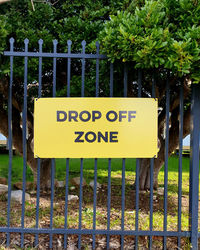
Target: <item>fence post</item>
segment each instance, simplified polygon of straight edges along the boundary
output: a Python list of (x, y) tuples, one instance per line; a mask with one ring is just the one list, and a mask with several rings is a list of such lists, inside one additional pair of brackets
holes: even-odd
[(200, 86), (196, 84), (192, 86), (192, 90), (191, 111), (191, 142), (190, 147), (191, 145), (190, 162), (190, 179), (189, 200), (189, 226), (191, 234), (191, 241), (192, 249), (198, 249), (198, 211), (199, 189), (199, 150), (200, 128)]

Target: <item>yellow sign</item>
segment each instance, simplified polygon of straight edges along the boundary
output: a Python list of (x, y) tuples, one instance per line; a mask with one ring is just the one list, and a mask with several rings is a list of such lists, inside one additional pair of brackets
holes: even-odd
[(157, 113), (158, 107), (157, 100), (152, 98), (41, 98), (35, 99), (34, 108), (34, 153), (35, 157), (46, 158), (149, 158), (157, 156)]

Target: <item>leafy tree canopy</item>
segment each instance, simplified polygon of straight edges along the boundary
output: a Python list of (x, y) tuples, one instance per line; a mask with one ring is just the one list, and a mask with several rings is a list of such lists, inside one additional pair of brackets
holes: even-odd
[(135, 66), (138, 68), (163, 68), (170, 69), (177, 77), (188, 76), (193, 82), (200, 83), (200, 2), (197, 0), (146, 0), (147, 1), (137, 0), (138, 1), (133, 1), (125, 11), (118, 11), (116, 15), (111, 15), (110, 20), (106, 22), (104, 29), (100, 32), (99, 39), (101, 42), (103, 50), (113, 62), (118, 59), (124, 62), (129, 61), (135, 62)]
[[(97, 35), (103, 28), (105, 21), (108, 20), (110, 15), (115, 15), (118, 10), (125, 10), (129, 5), (131, 1), (129, 0), (110, 0), (112, 1), (102, 0), (95, 1), (89, 0), (81, 1), (77, 0), (69, 1), (61, 0), (57, 1), (53, 0), (49, 1), (33, 1), (34, 5), (34, 9), (29, 0), (15, 0), (1, 5), (0, 14), (0, 52), (2, 55), (4, 50), (9, 50), (9, 38), (13, 37), (15, 39), (14, 50), (22, 51), (24, 48), (24, 39), (29, 38), (29, 51), (39, 51), (38, 39), (43, 39), (43, 51), (49, 52), (53, 51), (53, 46), (52, 42), (55, 38), (59, 41), (57, 51), (60, 52), (67, 52), (67, 41), (72, 40), (72, 52), (80, 52), (82, 48), (81, 43), (84, 39), (88, 44), (97, 39)], [(78, 61), (72, 61), (72, 74), (71, 95), (79, 95), (78, 89), (80, 89), (80, 80), (81, 72), (77, 72), (77, 68), (81, 69)], [(64, 77), (66, 80), (66, 62), (63, 60), (58, 60), (58, 77), (57, 81), (58, 91), (62, 86), (61, 95), (66, 92), (66, 85), (63, 89)], [(37, 80), (38, 68), (38, 59), (33, 58), (29, 60), (29, 66), (28, 83)], [(1, 56), (0, 59), (0, 78), (4, 77), (6, 73), (9, 73), (9, 58)], [(23, 66), (19, 58), (15, 58), (14, 73), (15, 78), (19, 78), (23, 80)], [(48, 72), (49, 78), (52, 78), (52, 63), (47, 60), (45, 62), (43, 66), (43, 77)], [(90, 96), (90, 92), (95, 93), (95, 89), (91, 87), (92, 83), (88, 83), (86, 90)], [(45, 86), (45, 82), (49, 85), (50, 81), (49, 79), (42, 79)], [(92, 63), (87, 65), (86, 74), (88, 73)], [(88, 46), (86, 46), (86, 52), (92, 49)], [(93, 81), (94, 77), (90, 76), (89, 78)]]
[(30, 39), (30, 45), (37, 47), (37, 43), (40, 38), (44, 40), (44, 44), (48, 49), (52, 47), (52, 39), (58, 39), (61, 46), (66, 48), (67, 40), (71, 39), (75, 48), (80, 45), (81, 41), (85, 39), (89, 42), (93, 41), (97, 36), (98, 33), (103, 27), (105, 20), (109, 19), (109, 15), (115, 14), (120, 9), (124, 9), (128, 6), (127, 1), (116, 1), (112, 0), (108, 2), (104, 0), (92, 1), (93, 0), (80, 1), (76, 0), (70, 1), (59, 0), (61, 1), (33, 1), (34, 5), (34, 11), (30, 1), (24, 0), (16, 0), (5, 4), (1, 5), (0, 15), (1, 29), (1, 52), (5, 47), (5, 37), (7, 42), (10, 36), (14, 37), (19, 49), (21, 47), (25, 38)]

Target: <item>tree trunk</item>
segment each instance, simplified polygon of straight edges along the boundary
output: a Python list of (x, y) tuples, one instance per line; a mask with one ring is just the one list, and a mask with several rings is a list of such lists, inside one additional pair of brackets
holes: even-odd
[[(179, 143), (179, 126), (178, 115), (176, 118), (175, 115), (177, 115), (177, 112), (173, 112), (171, 118), (172, 118), (171, 127), (169, 130), (169, 143), (168, 156), (170, 156), (175, 150), (178, 147)], [(139, 180), (139, 186), (140, 190), (149, 190), (150, 188), (150, 159), (141, 159), (140, 163)], [(158, 157), (154, 160), (153, 179), (153, 185), (154, 189), (157, 189), (158, 185), (158, 176), (159, 172), (163, 165), (165, 160), (165, 140), (163, 140), (161, 144), (160, 149), (158, 153)], [(188, 108), (184, 115), (183, 138), (187, 136), (190, 132), (190, 108)]]
[(51, 178), (51, 160), (49, 159), (42, 159), (41, 161), (41, 165), (40, 169), (41, 173), (40, 181), (41, 185), (41, 189), (48, 189), (50, 188)]
[[(22, 134), (22, 130), (20, 126), (20, 119), (21, 119), (19, 111), (17, 110), (13, 107), (13, 112), (12, 129), (12, 133), (13, 145), (18, 153), (22, 156), (23, 156), (23, 151)], [(51, 160), (49, 159), (42, 159), (41, 162), (40, 170), (40, 174), (41, 178), (40, 177), (41, 188), (44, 188), (49, 187), (51, 170)], [(27, 163), (31, 169), (33, 173), (35, 183), (37, 180), (37, 160), (38, 159), (34, 158), (34, 155), (32, 147), (32, 140), (27, 139), (26, 143), (27, 149)], [(8, 118), (7, 113), (1, 106), (0, 108), (0, 118), (1, 122), (0, 127), (0, 131), (4, 136), (8, 138)]]

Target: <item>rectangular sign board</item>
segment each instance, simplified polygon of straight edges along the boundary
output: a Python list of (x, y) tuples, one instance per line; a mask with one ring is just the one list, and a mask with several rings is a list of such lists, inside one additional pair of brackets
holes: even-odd
[(158, 108), (157, 99), (151, 98), (41, 98), (35, 99), (34, 108), (34, 156), (41, 158), (151, 158), (157, 156), (157, 126)]

